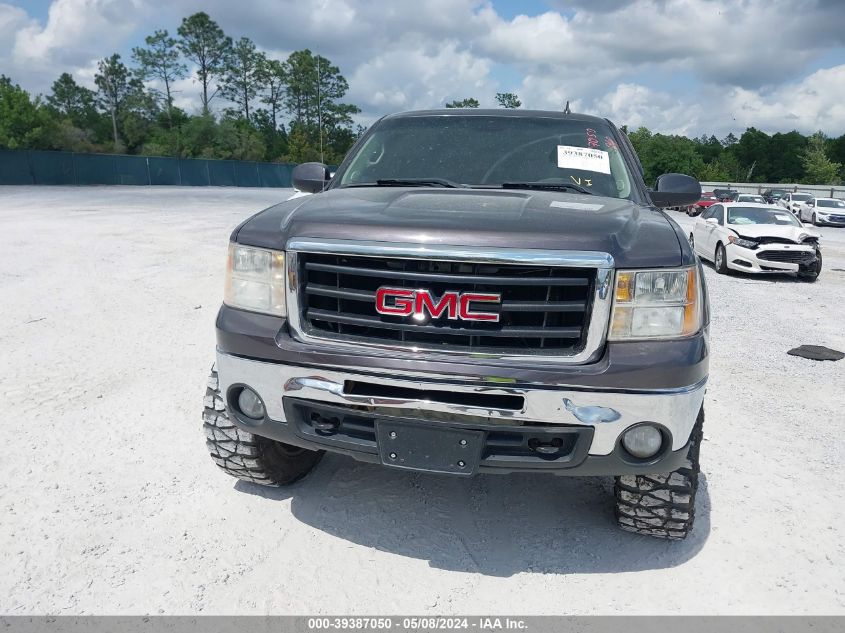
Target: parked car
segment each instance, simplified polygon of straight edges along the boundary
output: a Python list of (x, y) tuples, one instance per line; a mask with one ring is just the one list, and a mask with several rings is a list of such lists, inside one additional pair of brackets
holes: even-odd
[(845, 200), (829, 198), (812, 198), (801, 205), (799, 209), (799, 219), (817, 225), (827, 224), (837, 226), (845, 226)]
[(738, 202), (744, 202), (758, 204), (767, 204), (767, 202), (761, 195), (751, 194), (739, 194), (735, 201)]
[[(217, 317), (216, 363), (204, 398), (204, 427), (212, 460), (229, 476), (276, 487), (294, 483), (316, 466), (326, 451), (395, 469), (463, 476), (492, 473), (616, 476), (616, 518), (621, 529), (668, 539), (684, 539), (693, 525), (708, 366), (709, 309), (700, 261), (662, 209), (689, 205), (701, 197), (700, 183), (688, 176), (664, 173), (649, 190), (627, 136), (606, 119), (577, 114), (529, 111), (457, 109), (387, 115), (369, 128), (332, 177), (323, 163), (300, 163), (291, 175), (296, 190), (315, 194), (282, 202), (242, 222), (231, 235), (223, 305)], [(317, 500), (328, 478), (303, 492)]]
[(719, 201), (713, 193), (714, 192), (705, 192), (701, 194), (701, 199), (692, 205), (686, 206), (686, 212), (688, 216), (693, 217), (699, 215), (704, 210)]
[(790, 192), (785, 189), (776, 189), (768, 189), (762, 192), (762, 197), (770, 204), (776, 204), (780, 198), (781, 198)]
[(698, 217), (689, 236), (690, 245), (700, 257), (712, 261), (717, 272), (723, 274), (733, 270), (752, 273), (774, 273), (797, 272), (798, 276), (809, 281), (816, 281), (822, 269), (822, 255), (819, 245), (819, 234), (803, 226), (797, 218), (783, 208), (768, 205), (737, 203), (716, 203)]
[(714, 195), (718, 198), (719, 201), (727, 202), (732, 201), (739, 195), (738, 191), (727, 188), (715, 188), (713, 191)]
[(777, 204), (786, 209), (790, 210), (793, 214), (797, 215), (800, 209), (800, 205), (808, 201), (814, 197), (811, 193), (803, 192), (790, 192), (778, 199)]

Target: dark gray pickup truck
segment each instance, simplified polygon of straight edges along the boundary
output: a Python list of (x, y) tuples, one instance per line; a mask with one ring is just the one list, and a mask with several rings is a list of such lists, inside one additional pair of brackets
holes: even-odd
[(640, 163), (627, 137), (608, 120), (569, 113), (513, 110), (437, 110), (388, 115), (366, 131), (331, 178), (325, 165), (310, 163), (296, 167), (293, 185), (307, 194), (276, 205), (246, 220), (231, 233), (224, 300), (217, 319), (217, 356), (205, 400), (204, 425), (212, 459), (229, 475), (267, 486), (288, 485), (311, 471), (326, 450), (394, 468), (458, 476), (521, 472), (615, 477), (616, 516), (622, 529), (669, 539), (685, 538), (693, 523), (708, 364), (708, 303), (702, 271), (682, 231), (661, 209), (697, 202), (701, 186), (687, 175), (667, 174), (646, 190)]

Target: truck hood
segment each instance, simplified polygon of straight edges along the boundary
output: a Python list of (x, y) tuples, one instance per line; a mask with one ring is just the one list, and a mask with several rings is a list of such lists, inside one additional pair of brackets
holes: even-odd
[(660, 267), (681, 265), (684, 260), (676, 227), (662, 212), (621, 199), (559, 192), (499, 190), (369, 187), (330, 190), (319, 194), (292, 199), (268, 209), (242, 224), (232, 236), (240, 243), (283, 250), (288, 240), (294, 238), (312, 238), (525, 249), (596, 251), (610, 254), (618, 267)]

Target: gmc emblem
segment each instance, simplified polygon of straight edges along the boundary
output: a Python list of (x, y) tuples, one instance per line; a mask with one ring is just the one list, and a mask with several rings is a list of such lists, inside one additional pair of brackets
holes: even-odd
[(499, 322), (499, 314), (495, 312), (482, 312), (469, 309), (471, 303), (480, 303), (501, 304), (501, 293), (461, 293), (454, 291), (447, 291), (436, 300), (428, 290), (415, 290), (402, 288), (380, 287), (376, 293), (376, 310), (379, 314), (399, 316), (423, 315), (427, 314), (434, 318), (439, 318), (445, 314), (449, 319), (456, 320)]

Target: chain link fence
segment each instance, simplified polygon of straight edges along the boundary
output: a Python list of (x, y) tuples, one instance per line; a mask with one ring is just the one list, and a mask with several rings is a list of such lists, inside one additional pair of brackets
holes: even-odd
[(291, 175), (295, 165), (247, 161), (176, 158), (27, 150), (0, 150), (0, 185), (171, 185), (194, 186), (274, 187), (285, 188), (291, 187)]
[(711, 191), (715, 188), (722, 188), (731, 189), (743, 193), (759, 194), (768, 189), (776, 189), (785, 190), (791, 192), (805, 192), (810, 193), (817, 197), (845, 198), (845, 186), (795, 184), (749, 183), (709, 182), (701, 182), (702, 191)]

